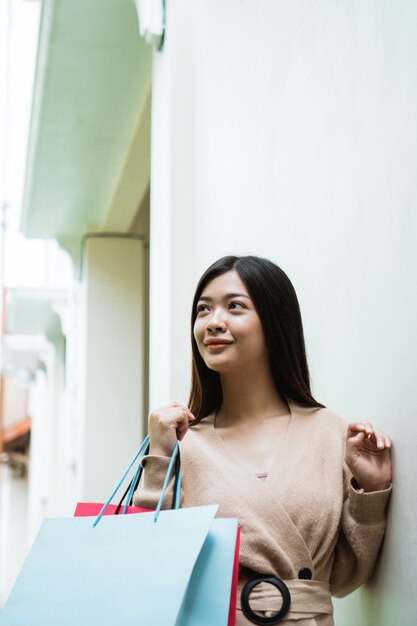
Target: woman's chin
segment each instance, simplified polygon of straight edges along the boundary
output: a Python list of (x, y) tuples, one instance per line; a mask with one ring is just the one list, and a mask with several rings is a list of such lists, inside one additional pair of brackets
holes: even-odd
[(218, 359), (208, 359), (204, 361), (206, 365), (210, 370), (218, 372), (220, 374), (225, 373), (229, 373), (239, 369), (236, 363), (231, 363), (230, 361)]

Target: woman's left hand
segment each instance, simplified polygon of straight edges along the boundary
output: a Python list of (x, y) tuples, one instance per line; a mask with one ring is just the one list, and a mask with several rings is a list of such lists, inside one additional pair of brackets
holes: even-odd
[(368, 422), (362, 422), (358, 423), (352, 423), (348, 425), (345, 460), (352, 474), (357, 486), (367, 492), (386, 489), (390, 486), (392, 479), (392, 473), (390, 451), (392, 443), (390, 437), (379, 430), (374, 429), (372, 425)]

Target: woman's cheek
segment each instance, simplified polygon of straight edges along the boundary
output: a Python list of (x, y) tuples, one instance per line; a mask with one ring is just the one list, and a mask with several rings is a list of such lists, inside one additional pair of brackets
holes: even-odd
[(200, 333), (198, 327), (194, 332), (194, 336), (197, 346), (197, 348), (201, 356), (203, 356), (204, 348), (203, 342), (204, 340), (204, 331), (200, 331)]
[(202, 343), (202, 334), (200, 326), (197, 322), (194, 325), (193, 331), (193, 335), (198, 347), (200, 346), (200, 343)]

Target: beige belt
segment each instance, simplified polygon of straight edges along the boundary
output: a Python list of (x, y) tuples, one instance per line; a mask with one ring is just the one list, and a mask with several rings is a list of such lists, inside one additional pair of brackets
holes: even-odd
[[(295, 579), (283, 581), (288, 588), (291, 596), (291, 603), (288, 615), (294, 613), (329, 614), (333, 614), (333, 607), (328, 583), (315, 580), (304, 580)], [(280, 610), (282, 603), (279, 591), (267, 583), (260, 583), (251, 590), (249, 603), (253, 611), (266, 611), (277, 612)], [(240, 598), (242, 589), (246, 583), (248, 579), (239, 580), (238, 585), (237, 604), (237, 608), (241, 610)]]

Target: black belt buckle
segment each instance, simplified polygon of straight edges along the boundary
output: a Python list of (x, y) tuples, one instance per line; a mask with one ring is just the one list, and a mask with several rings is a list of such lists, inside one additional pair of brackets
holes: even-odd
[[(291, 603), (291, 597), (290, 592), (286, 584), (280, 579), (273, 576), (256, 576), (247, 582), (243, 588), (241, 594), (241, 607), (244, 614), (253, 624), (271, 626), (279, 623), (289, 611)], [(257, 614), (251, 609), (249, 601), (249, 596), (254, 587), (263, 582), (268, 583), (272, 585), (279, 590), (282, 596), (282, 606), (278, 612), (274, 616), (268, 617), (263, 617)]]

